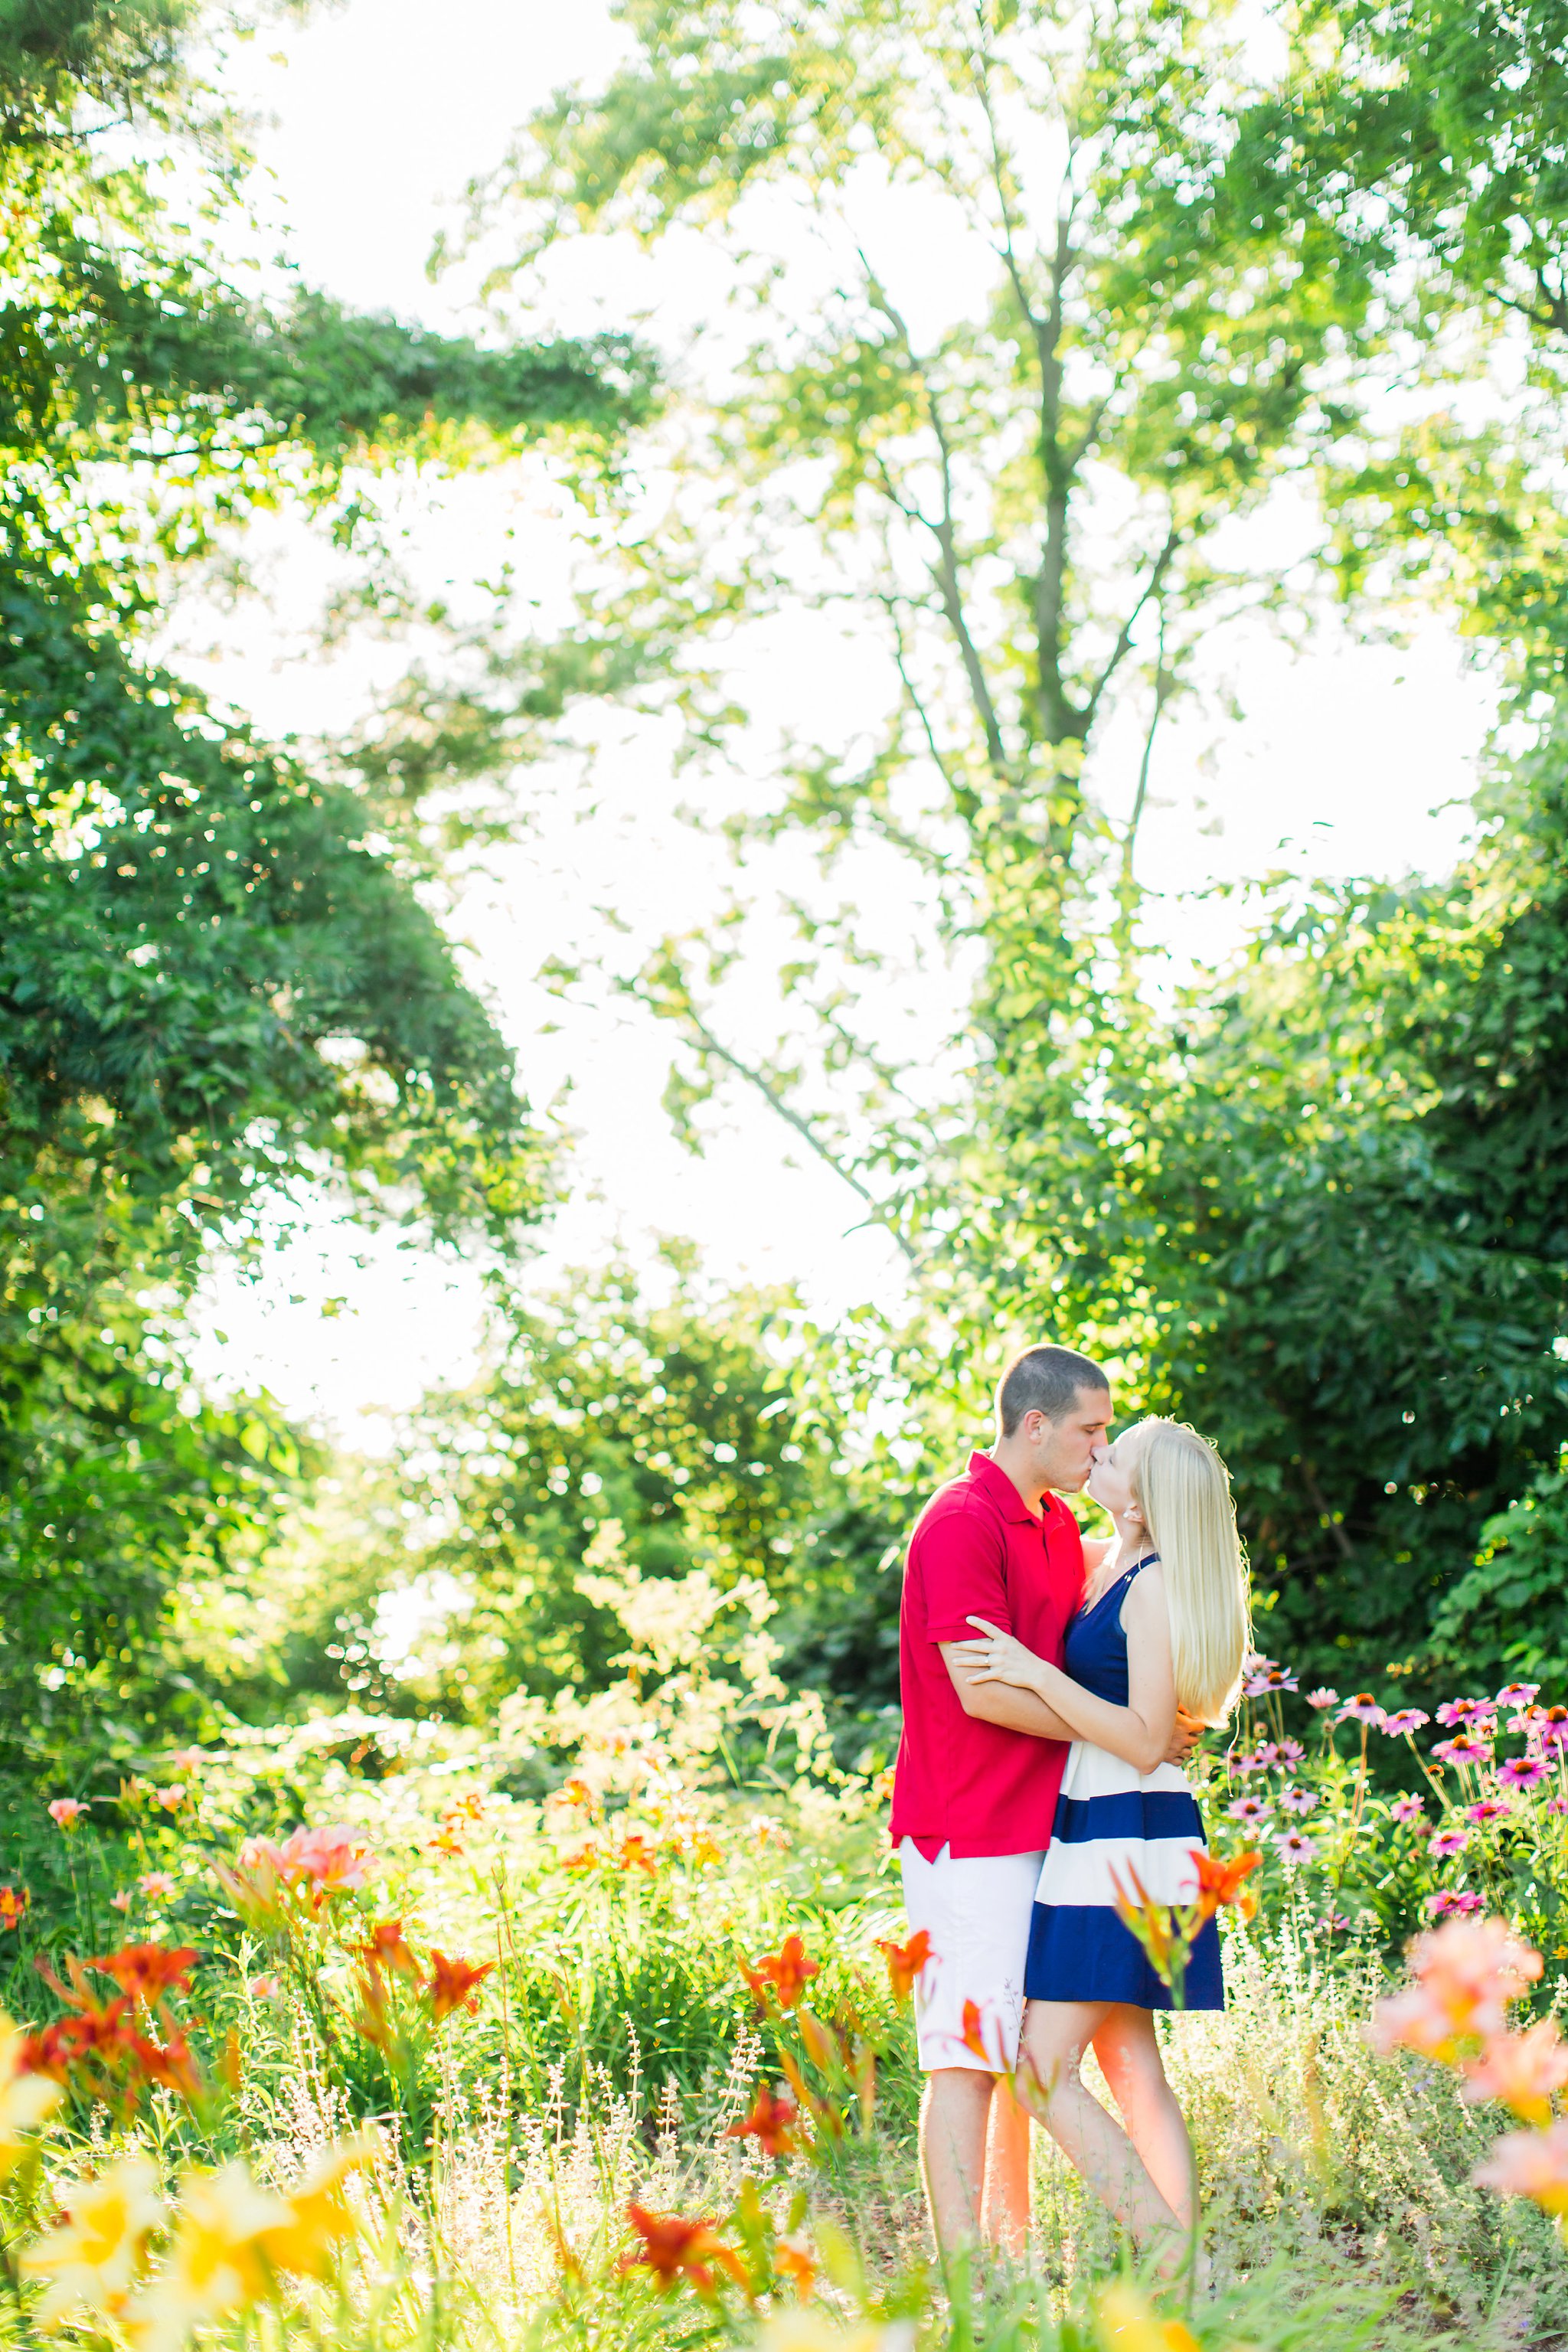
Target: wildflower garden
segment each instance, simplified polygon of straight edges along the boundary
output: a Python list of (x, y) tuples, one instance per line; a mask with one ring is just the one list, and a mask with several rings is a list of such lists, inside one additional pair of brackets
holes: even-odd
[[(408, 48), (375, 0), (0, 0), (0, 2343), (111, 2352), (1487, 2352), (1568, 2342), (1568, 19), (1560, 0), (1323, 0), (1229, 13), (1196, 0), (592, 0), (552, 13), (463, 0)], [(1192, 1759), (1212, 1855), (1186, 1916), (1125, 1910), (1178, 1999), (1187, 1942), (1218, 1914), (1229, 2005), (1160, 2027), (1199, 2156), (1200, 2220), (1173, 2281), (1142, 2265), (1040, 2131), (1028, 2245), (937, 2260), (919, 2181), (913, 1992), (933, 1953), (905, 1918), (887, 1834), (902, 1548), (924, 1499), (990, 1437), (989, 1389), (1014, 1347), (1048, 1337), (1105, 1365), (1118, 1413), (1190, 1421), (1230, 1465), (1258, 1643), (1237, 1719)], [(325, 27), (342, 139), (374, 64), (421, 113), (368, 150), (398, 196), (448, 111), (462, 134), (417, 316), (394, 317), (281, 260), (256, 58)], [(389, 1340), (342, 1413), (268, 1392), (247, 1301), (274, 1307), (312, 1360), (408, 1267), (464, 1290), (464, 1334), (412, 1385)], [(374, 259), (414, 216), (347, 176), (330, 225)], [(1228, 866), (1208, 797), (1290, 836)], [(465, 38), (483, 52), (458, 102), (440, 98)]]

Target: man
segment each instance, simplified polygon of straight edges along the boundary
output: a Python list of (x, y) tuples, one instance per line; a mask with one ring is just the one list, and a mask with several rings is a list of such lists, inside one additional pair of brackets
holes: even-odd
[[(983, 1616), (1059, 1667), (1067, 1628), (1108, 1545), (1084, 1539), (1062, 1496), (1083, 1488), (1113, 1416), (1108, 1379), (1092, 1360), (1063, 1347), (1027, 1346), (1009, 1362), (995, 1390), (996, 1439), (928, 1504), (910, 1538), (901, 1602), (900, 1665), (903, 1729), (895, 1771), (891, 1837), (900, 1853), (910, 1932), (928, 1931), (932, 1956), (915, 1990), (920, 2063), (929, 2077), (921, 2116), (921, 2158), (934, 2233), (943, 2252), (984, 2235), (1021, 2252), (1029, 2215), (1028, 2118), (1004, 2079), (1016, 2063), (1030, 1917), (1071, 1735), (1055, 1713), (1035, 1696), (995, 1684), (972, 1685), (954, 1654)], [(1184, 1757), (1196, 1734), (1179, 1726), (1173, 1754)]]

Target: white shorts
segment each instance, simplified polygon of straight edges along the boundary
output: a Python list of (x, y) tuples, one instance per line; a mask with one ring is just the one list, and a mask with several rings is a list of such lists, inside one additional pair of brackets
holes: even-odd
[(1033, 1908), (1044, 1858), (1043, 1852), (953, 1859), (946, 1844), (931, 1863), (907, 1837), (900, 1848), (906, 1912), (911, 1935), (927, 1930), (932, 1956), (915, 1985), (915, 2008), (920, 2065), (925, 2071), (953, 2067), (996, 2073), (1010, 2071), (1016, 2062), (1025, 1996), (1024, 1980)]

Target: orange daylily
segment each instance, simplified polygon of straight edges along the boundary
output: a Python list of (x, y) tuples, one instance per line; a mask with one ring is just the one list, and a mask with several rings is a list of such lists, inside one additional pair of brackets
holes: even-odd
[(819, 2267), (807, 2248), (787, 2240), (779, 2240), (774, 2250), (775, 2268), (794, 2280), (798, 2299), (805, 2303), (811, 2299)]
[(713, 2265), (721, 2266), (743, 2287), (746, 2277), (736, 2252), (720, 2241), (710, 2220), (656, 2215), (634, 2201), (626, 2206), (627, 2218), (642, 2241), (642, 2252), (623, 2257), (618, 2268), (623, 2272), (642, 2268), (653, 2273), (662, 2289), (671, 2287), (679, 2277), (685, 2277), (705, 2295), (715, 2293)]
[(637, 1868), (651, 1875), (658, 1874), (658, 1852), (640, 1832), (629, 1832), (618, 1841), (613, 1851), (612, 1859), (616, 1868), (626, 1874)]
[(960, 2037), (962, 2045), (990, 2066), (994, 2062), (992, 2053), (986, 2049), (984, 2035), (984, 2017), (979, 2004), (973, 1999), (965, 1999), (963, 2011), (963, 2031)]
[(169, 1948), (153, 1942), (127, 1946), (113, 1953), (88, 1959), (86, 1967), (110, 1977), (135, 2004), (149, 2006), (171, 1990), (188, 1990), (189, 1971), (198, 1956), (194, 1947)]
[(25, 1915), (30, 1904), (30, 1895), (26, 1887), (16, 1887), (7, 1885), (0, 1887), (0, 1929), (16, 1928)]
[(792, 2100), (773, 2095), (764, 2084), (758, 2085), (750, 2115), (728, 2126), (723, 2137), (739, 2138), (754, 2137), (764, 2154), (772, 2158), (790, 2151), (794, 2145), (793, 2128), (799, 2121), (799, 2110)]
[(470, 2016), (478, 2012), (477, 1988), (494, 1969), (496, 1963), (485, 1963), (474, 1968), (461, 1958), (450, 1958), (433, 1948), (429, 1956), (432, 1973), (425, 1988), (430, 1998), (433, 2022), (439, 2024), (457, 2009), (464, 2008)]
[(1204, 1920), (1213, 1916), (1218, 1910), (1237, 1903), (1244, 1879), (1262, 1864), (1261, 1853), (1251, 1849), (1226, 1858), (1212, 1856), (1205, 1848), (1194, 1848), (1191, 1853), (1197, 1877), (1196, 1900)]
[(820, 1965), (806, 1957), (802, 1937), (796, 1933), (786, 1937), (778, 1953), (763, 1957), (752, 1969), (742, 1962), (742, 1972), (758, 2000), (765, 2005), (769, 1990), (775, 1995), (782, 2009), (795, 2008), (801, 2000), (809, 1979), (820, 1973)]
[(373, 1969), (385, 1968), (412, 1982), (419, 1975), (419, 1964), (404, 1936), (402, 1921), (396, 1919), (375, 1923), (369, 1928), (366, 1941), (353, 1948)]
[(895, 1942), (879, 1939), (875, 1947), (884, 1956), (894, 1997), (900, 2001), (909, 1998), (924, 1969), (934, 1957), (930, 1932), (922, 1928), (914, 1934), (908, 1944), (901, 1947)]

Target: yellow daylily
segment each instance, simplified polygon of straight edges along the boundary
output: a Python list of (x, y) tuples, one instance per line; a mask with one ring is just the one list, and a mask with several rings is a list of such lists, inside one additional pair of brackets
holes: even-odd
[(293, 2189), (284, 2193), (290, 2219), (263, 2231), (259, 2242), (268, 2259), (279, 2269), (322, 2279), (329, 2275), (334, 2249), (359, 2233), (360, 2222), (344, 2200), (343, 2189), (350, 2173), (372, 2166), (380, 2149), (379, 2135), (367, 2130), (326, 2149)]
[(1141, 2291), (1127, 2282), (1117, 2282), (1106, 2287), (1095, 2300), (1096, 2330), (1106, 2352), (1202, 2352), (1196, 2338), (1181, 2321), (1162, 2317)]
[(209, 2177), (188, 2177), (175, 2218), (174, 2242), (166, 2263), (127, 2309), (126, 2331), (140, 2352), (179, 2352), (194, 2326), (244, 2308), (270, 2294), (274, 2279), (261, 2242), (268, 2231), (287, 2226), (292, 2216), (283, 2199), (258, 2187), (244, 2164), (235, 2158)]
[(96, 2179), (70, 2184), (57, 2192), (66, 2221), (20, 2252), (21, 2274), (51, 2282), (35, 2314), (38, 2326), (50, 2329), (69, 2315), (84, 2310), (116, 2320), (121, 2315), (139, 2271), (145, 2237), (164, 2218), (156, 2167), (144, 2156), (122, 2158)]
[(46, 2077), (25, 2070), (23, 2062), (27, 2040), (9, 2018), (0, 2011), (0, 2179), (4, 2179), (26, 2152), (29, 2143), (26, 2136), (35, 2131), (62, 2098), (60, 2086)]

